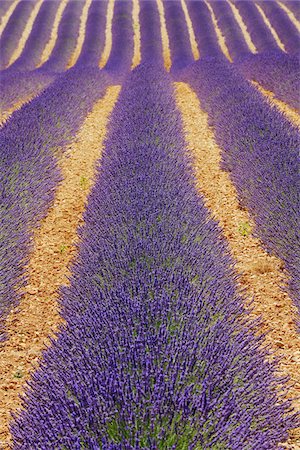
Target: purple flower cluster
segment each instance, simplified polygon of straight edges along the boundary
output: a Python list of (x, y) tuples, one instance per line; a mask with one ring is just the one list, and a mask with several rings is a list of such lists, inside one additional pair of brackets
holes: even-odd
[(165, 16), (171, 54), (172, 62), (171, 70), (175, 71), (184, 67), (194, 62), (194, 59), (191, 47), (187, 25), (180, 0), (175, 0), (171, 1), (165, 1), (164, 6)]
[(0, 70), (3, 70), (9, 63), (11, 57), (13, 53), (17, 46), (26, 24), (34, 7), (36, 3), (36, 0), (21, 0), (16, 7), (7, 24), (2, 34), (0, 41)]
[(143, 0), (140, 4), (140, 12), (139, 16), (141, 35), (141, 56), (142, 62), (154, 63), (158, 67), (162, 67), (164, 62), (163, 57), (162, 42), (160, 36), (161, 32), (160, 25), (160, 20), (158, 8), (156, 3), (151, 0)]
[(211, 14), (205, 2), (200, 1), (196, 0), (188, 0), (187, 3), (189, 13), (192, 23), (195, 35), (196, 40), (198, 45), (200, 54), (200, 58), (207, 57), (224, 57), (217, 40), (217, 38), (213, 23), (211, 18)]
[(21, 55), (6, 71), (22, 71), (33, 70), (39, 63), (45, 46), (50, 38), (54, 20), (59, 4), (60, 3), (52, 0), (44, 0), (44, 1), (35, 20), (30, 34), (26, 42), (25, 46)]
[(115, 75), (117, 83), (118, 77), (126, 74), (130, 70), (132, 61), (134, 47), (133, 38), (132, 8), (132, 2), (129, 0), (115, 0), (114, 7), (114, 11), (112, 25), (112, 46), (109, 58), (104, 68), (105, 70), (110, 72)]
[(76, 63), (76, 67), (98, 67), (101, 55), (104, 47), (105, 40), (106, 15), (108, 2), (105, 0), (100, 1), (94, 0), (89, 8), (87, 22), (86, 24), (85, 37), (80, 55)]
[[(98, 70), (88, 69), (82, 71), (74, 69), (61, 76), (39, 96), (18, 111), (14, 112), (11, 118), (0, 130), (0, 230), (1, 241), (0, 250), (0, 315), (2, 322), (12, 306), (16, 304), (20, 296), (20, 289), (24, 284), (24, 267), (27, 261), (31, 241), (32, 229), (46, 212), (49, 205), (53, 199), (55, 187), (59, 179), (59, 172), (57, 166), (57, 160), (60, 156), (65, 145), (71, 141), (96, 99), (102, 96), (108, 83), (107, 77)], [(1, 332), (0, 339), (4, 339), (3, 330), (3, 323), (1, 323)]]
[(248, 208), (256, 224), (256, 232), (266, 247), (282, 259), (290, 276), (290, 292), (298, 308), (300, 308), (300, 254), (299, 217), (300, 205), (298, 192), (299, 182), (299, 173), (298, 168), (300, 139), (299, 131), (288, 122), (282, 114), (270, 106), (258, 91), (251, 86), (231, 64), (216, 59), (200, 61), (183, 74), (183, 78), (190, 83), (198, 95), (202, 106), (208, 113), (215, 130), (216, 139), (223, 151), (223, 167), (230, 171), (231, 177), (237, 189), (241, 203)]
[(77, 261), (74, 266), (70, 286), (63, 291), (62, 311), (66, 324), (48, 350), (27, 391), (24, 409), (12, 425), (15, 450), (62, 448), (66, 450), (94, 449), (213, 449), (272, 449), (287, 438), (287, 429), (296, 426), (296, 420), (276, 393), (281, 383), (273, 374), (274, 367), (265, 360), (265, 351), (260, 349), (261, 339), (253, 335), (241, 298), (236, 290), (233, 264), (219, 229), (209, 214), (196, 190), (191, 163), (185, 148), (179, 113), (176, 109), (172, 87), (168, 74), (143, 64), (135, 69), (125, 82), (113, 115), (96, 182), (89, 198)]
[(280, 39), (283, 43), (287, 52), (294, 54), (299, 54), (300, 42), (300, 34), (295, 26), (286, 13), (276, 2), (262, 1), (256, 2), (261, 6), (269, 20), (271, 25), (275, 30), (279, 36)]

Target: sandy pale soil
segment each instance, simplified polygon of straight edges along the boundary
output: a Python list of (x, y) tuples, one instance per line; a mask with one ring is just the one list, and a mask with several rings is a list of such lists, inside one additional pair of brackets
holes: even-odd
[(167, 71), (169, 71), (171, 67), (171, 55), (169, 45), (169, 41), (166, 24), (164, 13), (164, 9), (162, 0), (157, 0), (157, 6), (159, 11), (161, 30), (161, 34), (163, 53), (164, 64)]
[(112, 23), (114, 7), (114, 0), (109, 0), (108, 3), (108, 7), (106, 17), (105, 41), (105, 45), (99, 63), (99, 67), (102, 68), (105, 66), (108, 60), (111, 51), (112, 45)]
[(19, 2), (19, 0), (14, 0), (16, 1), (12, 2), (10, 6), (4, 15), (1, 19), (0, 26), (0, 37), (5, 27), (17, 5)]
[(57, 291), (61, 285), (67, 284), (67, 277), (70, 273), (68, 268), (75, 254), (74, 246), (77, 241), (77, 226), (82, 223), (82, 216), (86, 202), (87, 196), (93, 183), (95, 172), (95, 163), (100, 158), (108, 120), (119, 93), (120, 86), (113, 86), (108, 89), (104, 98), (97, 102), (92, 111), (87, 117), (82, 127), (60, 163), (63, 179), (57, 190), (55, 201), (47, 216), (42, 222), (40, 228), (34, 231), (34, 246), (28, 269), (28, 283), (25, 290), (25, 294), (18, 308), (11, 313), (7, 321), (7, 329), (9, 337), (1, 349), (0, 356), (0, 449), (2, 444), (6, 450), (10, 441), (8, 426), (11, 412), (20, 407), (19, 395), (22, 391), (31, 371), (36, 367), (42, 351), (49, 342), (49, 335), (53, 335), (61, 321), (58, 310)]
[(132, 19), (134, 34), (134, 50), (131, 68), (133, 69), (134, 68), (141, 63), (141, 50), (140, 35), (140, 31), (139, 14), (140, 10), (139, 1), (137, 0), (133, 0)]
[[(248, 212), (240, 208), (237, 199), (237, 194), (227, 172), (220, 170), (220, 150), (215, 142), (213, 130), (208, 126), (207, 114), (201, 109), (197, 96), (186, 83), (175, 83), (177, 105), (181, 112), (188, 148), (193, 158), (196, 181), (200, 192), (204, 197), (206, 205), (210, 210), (214, 218), (218, 220), (222, 228), (232, 254), (236, 262), (237, 269), (241, 276), (240, 280), (241, 288), (245, 289), (248, 299), (254, 297), (253, 308), (253, 315), (262, 317), (263, 323), (259, 331), (268, 332), (266, 343), (270, 345), (276, 356), (282, 357), (279, 367), (280, 373), (291, 376), (289, 398), (299, 397), (294, 402), (295, 408), (300, 409), (300, 337), (295, 327), (296, 308), (286, 293), (280, 288), (286, 281), (281, 262), (278, 258), (268, 255), (263, 249), (258, 239), (254, 238), (251, 233), (253, 225)], [(300, 430), (292, 432), (288, 449), (300, 449)]]

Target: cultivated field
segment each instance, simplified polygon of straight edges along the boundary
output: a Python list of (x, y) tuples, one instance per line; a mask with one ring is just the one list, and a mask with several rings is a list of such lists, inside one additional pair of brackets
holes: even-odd
[(0, 0), (0, 450), (170, 450), (247, 450), (300, 449), (300, 201), (299, 197), (300, 101), (300, 1), (285, 0)]

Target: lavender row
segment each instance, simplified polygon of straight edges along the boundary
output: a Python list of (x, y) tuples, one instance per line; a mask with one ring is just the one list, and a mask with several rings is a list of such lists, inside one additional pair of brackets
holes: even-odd
[(1, 36), (0, 43), (0, 70), (2, 70), (8, 65), (13, 53), (16, 48), (21, 37), (24, 29), (37, 0), (21, 0), (16, 7), (7, 24)]
[(79, 30), (82, 11), (85, 1), (70, 0), (69, 1), (63, 13), (59, 26), (57, 39), (53, 50), (48, 60), (41, 66), (41, 70), (52, 72), (63, 72), (67, 67), (68, 62), (72, 54), (76, 47)]
[(105, 0), (100, 1), (96, 0), (93, 0), (89, 9), (86, 25), (85, 37), (80, 55), (76, 63), (76, 67), (98, 67), (101, 55), (104, 48), (105, 40), (106, 17), (108, 2)]
[(234, 17), (231, 9), (227, 1), (221, 0), (216, 2), (214, 1), (209, 1), (216, 17), (218, 25), (221, 31), (225, 38), (226, 46), (233, 61), (239, 58), (242, 58), (250, 53), (249, 49), (242, 32), (236, 21)]
[(277, 43), (270, 30), (265, 23), (263, 18), (255, 4), (249, 0), (236, 0), (234, 3), (238, 10), (254, 44), (256, 48), (259, 53), (264, 52), (280, 52), (280, 48), (278, 47)]
[(44, 0), (44, 1), (33, 24), (31, 32), (26, 42), (25, 46), (21, 55), (6, 71), (10, 71), (33, 70), (39, 63), (45, 46), (50, 38), (55, 17), (59, 4), (60, 3), (52, 0)]
[(1, 169), (0, 178), (0, 234), (1, 238), (0, 253), (0, 302), (1, 332), (0, 339), (4, 339), (3, 330), (3, 322), (11, 307), (16, 305), (20, 297), (20, 290), (24, 283), (24, 267), (27, 261), (31, 243), (32, 229), (44, 215), (49, 205), (53, 199), (55, 187), (59, 179), (59, 171), (57, 167), (57, 161), (63, 151), (63, 147), (73, 139), (74, 135), (90, 109), (97, 98), (101, 97), (108, 83), (107, 78), (97, 70), (88, 69), (83, 71), (74, 70), (60, 77), (38, 97), (13, 114), (10, 121), (6, 123), (0, 131), (0, 165)]
[(259, 1), (257, 2), (264, 11), (269, 20), (271, 25), (277, 33), (280, 39), (284, 45), (285, 49), (288, 53), (297, 54), (299, 53), (300, 43), (300, 34), (295, 26), (289, 18), (285, 11), (275, 2), (263, 1)]
[(131, 66), (134, 48), (133, 35), (132, 11), (133, 5), (130, 0), (116, 0), (114, 4), (114, 9), (112, 25), (112, 46), (109, 57), (104, 69), (114, 74), (117, 78), (124, 75), (130, 70)]
[(288, 411), (288, 404), (277, 398), (278, 387), (283, 384), (273, 376), (274, 367), (265, 361), (265, 351), (260, 349), (261, 339), (254, 336), (235, 286), (235, 276), (225, 242), (197, 193), (190, 161), (186, 152), (179, 112), (175, 108), (172, 86), (168, 74), (144, 65), (135, 69), (125, 83), (114, 111), (104, 154), (99, 167), (96, 183), (89, 198), (77, 261), (74, 266), (70, 286), (63, 291), (62, 311), (66, 324), (48, 350), (27, 391), (25, 408), (12, 426), (15, 450), (62, 448), (66, 450), (93, 449), (213, 449), (271, 449), (287, 438), (287, 429), (296, 426), (296, 420)]
[(291, 294), (298, 308), (300, 308), (299, 287), (300, 273), (300, 243), (298, 226), (300, 205), (297, 190), (299, 183), (299, 176), (297, 163), (300, 142), (299, 131), (290, 124), (280, 112), (270, 106), (264, 98), (246, 81), (233, 66), (224, 61), (210, 59), (196, 64), (182, 76), (189, 82), (197, 93), (203, 107), (208, 113), (215, 130), (216, 139), (223, 151), (223, 167), (230, 171), (231, 178), (237, 189), (241, 203), (248, 208), (256, 224), (256, 233), (268, 249), (281, 258), (291, 278), (289, 286)]
[(141, 54), (142, 62), (149, 62), (154, 64), (158, 67), (162, 67), (164, 63), (163, 58), (163, 52), (161, 34), (159, 11), (158, 10), (157, 3), (155, 3), (151, 0), (143, 0), (140, 4), (140, 12), (139, 17), (141, 33)]
[(164, 11), (168, 35), (172, 61), (172, 66), (171, 70), (178, 70), (192, 63), (194, 59), (191, 47), (187, 25), (180, 0), (164, 1)]
[(224, 56), (218, 43), (217, 37), (214, 26), (212, 21), (211, 14), (205, 2), (200, 1), (196, 0), (188, 0), (187, 5), (188, 9), (195, 35), (196, 40), (199, 50), (200, 54), (200, 58), (211, 57), (218, 57), (222, 58)]

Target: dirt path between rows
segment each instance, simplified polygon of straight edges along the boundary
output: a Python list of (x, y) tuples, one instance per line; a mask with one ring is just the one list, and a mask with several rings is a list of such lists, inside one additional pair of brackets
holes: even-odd
[[(239, 207), (236, 190), (231, 181), (228, 173), (220, 169), (220, 150), (215, 142), (213, 129), (209, 127), (207, 114), (201, 108), (197, 96), (187, 84), (181, 83), (175, 83), (177, 106), (181, 112), (188, 148), (193, 158), (197, 186), (213, 216), (220, 223), (232, 254), (237, 263), (236, 267), (241, 276), (240, 280), (241, 286), (246, 292), (249, 299), (254, 297), (253, 308), (254, 317), (261, 316), (263, 321), (262, 332), (267, 332), (266, 341), (281, 359), (279, 369), (282, 373), (291, 377), (288, 398), (299, 397), (293, 402), (295, 409), (300, 410), (300, 337), (295, 327), (296, 307), (286, 293), (280, 288), (286, 281), (282, 268), (281, 261), (277, 258), (269, 255), (263, 250), (259, 240), (251, 235), (252, 222), (247, 211)], [(291, 432), (288, 449), (300, 450), (300, 429)]]
[(67, 277), (70, 273), (68, 268), (75, 255), (75, 244), (77, 240), (77, 228), (82, 222), (82, 216), (90, 189), (93, 183), (96, 168), (95, 163), (100, 158), (108, 121), (120, 90), (120, 86), (113, 86), (108, 88), (105, 97), (97, 102), (70, 146), (60, 163), (63, 179), (56, 192), (55, 201), (48, 214), (34, 234), (34, 249), (32, 253), (28, 269), (28, 283), (26, 287), (26, 293), (22, 299), (20, 306), (9, 315), (7, 322), (7, 331), (10, 338), (5, 342), (0, 355), (0, 449), (2, 444), (5, 450), (9, 448), (10, 438), (8, 426), (11, 412), (20, 407), (19, 395), (34, 368), (36, 368), (42, 351), (49, 342), (49, 336), (53, 335), (61, 321), (58, 310), (58, 290), (60, 286), (68, 282)]

